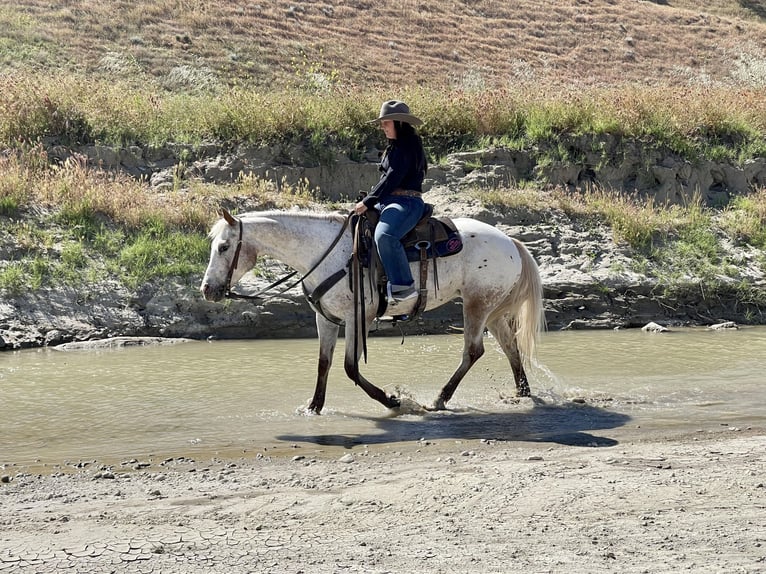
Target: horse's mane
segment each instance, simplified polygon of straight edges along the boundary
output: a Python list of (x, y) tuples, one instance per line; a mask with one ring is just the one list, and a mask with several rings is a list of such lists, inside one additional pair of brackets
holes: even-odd
[[(313, 210), (303, 211), (270, 210), (266, 211), (254, 211), (238, 214), (236, 217), (246, 220), (258, 218), (280, 218), (286, 216), (293, 218), (302, 218), (316, 220), (324, 220), (342, 223), (348, 215), (344, 212), (329, 212)], [(212, 239), (220, 234), (227, 224), (224, 219), (221, 219), (214, 224), (207, 236)]]

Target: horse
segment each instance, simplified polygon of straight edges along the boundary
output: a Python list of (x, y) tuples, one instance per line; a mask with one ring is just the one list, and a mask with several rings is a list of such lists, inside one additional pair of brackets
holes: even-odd
[[(318, 369), (314, 394), (306, 410), (319, 415), (325, 403), (327, 380), (341, 325), (345, 325), (345, 347), (344, 368), (347, 376), (373, 399), (391, 410), (403, 406), (400, 397), (387, 394), (359, 373), (359, 363), (370, 325), (378, 312), (381, 294), (374, 288), (363, 294), (364, 308), (360, 310), (348, 280), (343, 280), (356, 247), (348, 216), (338, 212), (270, 210), (244, 213), (236, 217), (222, 208), (221, 217), (208, 233), (211, 243), (210, 259), (200, 286), (201, 295), (208, 301), (220, 301), (231, 294), (231, 287), (255, 266), (258, 255), (268, 255), (290, 267), (301, 276), (300, 282), (315, 311), (319, 345)], [(434, 267), (429, 268), (427, 286), (421, 283), (420, 290), (428, 289), (426, 312), (462, 296), (464, 345), (460, 364), (428, 410), (444, 410), (464, 376), (484, 353), (484, 330), (490, 332), (508, 358), (514, 376), (517, 396), (531, 396), (524, 365), (534, 357), (539, 334), (544, 326), (543, 291), (538, 266), (527, 248), (518, 240), (485, 223), (469, 218), (455, 218), (453, 222), (465, 244), (460, 252), (438, 260), (438, 276), (434, 277)], [(418, 301), (406, 301), (407, 308), (399, 311), (412, 313)]]

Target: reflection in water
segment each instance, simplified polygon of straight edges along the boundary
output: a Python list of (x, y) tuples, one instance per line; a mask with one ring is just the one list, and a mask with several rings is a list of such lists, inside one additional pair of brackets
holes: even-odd
[[(312, 396), (318, 348), (315, 340), (276, 340), (197, 342), (174, 346), (83, 352), (62, 352), (45, 349), (0, 354), (0, 464), (111, 457), (187, 454), (195, 449), (253, 451), (269, 446), (301, 442), (346, 448), (361, 444), (386, 444), (427, 439), (539, 441), (606, 446), (614, 443), (614, 429), (641, 428), (640, 432), (701, 428), (706, 425), (754, 426), (766, 422), (766, 407), (762, 400), (762, 374), (766, 368), (766, 328), (753, 328), (721, 333), (698, 329), (657, 335), (633, 331), (602, 331), (550, 333), (543, 336), (538, 364), (529, 371), (534, 399), (515, 400), (513, 379), (505, 357), (488, 338), (487, 352), (462, 382), (447, 412), (393, 417), (344, 377), (340, 346), (329, 382), (327, 403), (322, 417), (297, 414)], [(399, 391), (423, 404), (430, 404), (459, 362), (463, 340), (458, 336), (430, 337), (372, 338), (369, 343), (369, 363), (361, 367), (366, 376), (389, 392)]]

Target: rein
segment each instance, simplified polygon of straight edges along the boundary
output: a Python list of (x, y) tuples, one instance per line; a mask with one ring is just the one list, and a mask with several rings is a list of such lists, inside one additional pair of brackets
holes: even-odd
[(359, 378), (359, 346), (361, 341), (363, 355), (365, 363), (367, 362), (367, 339), (366, 335), (367, 331), (365, 319), (366, 311), (366, 307), (364, 289), (363, 285), (364, 281), (364, 275), (360, 260), (360, 237), (362, 226), (362, 219), (360, 218), (354, 230), (353, 240), (352, 263), (352, 289), (354, 297), (354, 324), (355, 328), (354, 337), (354, 359), (353, 363), (354, 377), (355, 384), (358, 384)]
[[(238, 265), (243, 239), (243, 224), (241, 218), (236, 218), (239, 226), (239, 235), (234, 257), (226, 278), (226, 282), (225, 297), (231, 299), (253, 300), (258, 299), (265, 293), (285, 282), (297, 274), (297, 271), (293, 271), (274, 282), (257, 293), (253, 295), (247, 295), (232, 291), (231, 280), (234, 272)], [(348, 226), (352, 215), (350, 212), (346, 217), (340, 231), (326, 251), (304, 276), (283, 289), (278, 294), (284, 293), (288, 291), (304, 281), (324, 260), (332, 251), (339, 242)]]

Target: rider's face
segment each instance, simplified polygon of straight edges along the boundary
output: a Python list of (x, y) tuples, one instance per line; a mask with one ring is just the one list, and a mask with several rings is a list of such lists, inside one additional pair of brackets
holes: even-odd
[(384, 132), (387, 139), (396, 139), (396, 130), (395, 125), (393, 120), (381, 120), (380, 124), (381, 128)]

